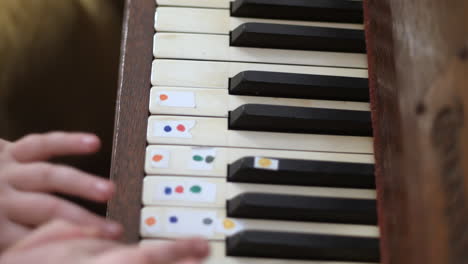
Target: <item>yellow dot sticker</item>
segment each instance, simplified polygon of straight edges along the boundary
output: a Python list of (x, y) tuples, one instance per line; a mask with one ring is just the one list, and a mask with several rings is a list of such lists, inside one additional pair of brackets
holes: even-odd
[(278, 170), (279, 168), (279, 160), (275, 159), (266, 158), (262, 157), (255, 157), (254, 163), (254, 167), (258, 169), (274, 170)]
[(262, 167), (266, 168), (271, 166), (272, 165), (272, 161), (269, 159), (265, 158), (261, 158), (259, 161), (259, 165)]
[(232, 220), (226, 219), (223, 222), (223, 224), (224, 228), (230, 230), (228, 229), (232, 229), (235, 228), (235, 224)]

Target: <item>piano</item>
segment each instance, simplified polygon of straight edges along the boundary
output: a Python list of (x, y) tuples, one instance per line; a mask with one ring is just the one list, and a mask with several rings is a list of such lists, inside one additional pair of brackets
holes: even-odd
[(458, 0), (449, 4), (436, 1), (413, 1), (379, 0), (127, 0), (124, 28), (111, 176), (117, 185), (116, 197), (108, 204), (108, 216), (125, 226), (124, 242), (161, 243), (182, 237), (197, 235), (207, 238), (212, 246), (212, 255), (206, 263), (246, 264), (287, 263), (468, 263), (468, 180), (466, 173), (465, 109), (468, 48), (466, 27), (457, 26), (460, 21), (467, 22), (468, 4)]

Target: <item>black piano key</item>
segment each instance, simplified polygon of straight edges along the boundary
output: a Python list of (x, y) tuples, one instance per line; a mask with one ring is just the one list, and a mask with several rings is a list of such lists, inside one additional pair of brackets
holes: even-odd
[(236, 130), (266, 131), (273, 132), (302, 133), (361, 136), (372, 136), (371, 117), (370, 112), (366, 111), (343, 110), (299, 107), (269, 105), (247, 104), (239, 107), (235, 110), (229, 112), (229, 129)]
[(246, 23), (237, 27), (231, 34), (230, 46), (264, 48), (302, 50), (326, 51), (333, 52), (341, 52), (366, 53), (364, 30), (317, 27), (276, 24), (256, 23)]
[(280, 159), (272, 158), (279, 161), (278, 170), (264, 169), (255, 167), (255, 157), (246, 157), (238, 160), (228, 166), (228, 181), (235, 182), (271, 184), (288, 185), (311, 186), (337, 187), (354, 188), (367, 188), (371, 189), (375, 188), (374, 165), (372, 164), (324, 161), (285, 159)]
[(379, 240), (375, 238), (342, 236), (311, 234), (274, 232), (254, 231), (244, 231), (227, 238), (226, 245), (226, 254), (229, 256), (270, 258), (291, 259), (314, 260), (347, 261), (370, 262), (379, 262), (380, 258), (379, 245)]
[(268, 97), (300, 98), (305, 99), (338, 100), (349, 101), (369, 102), (369, 90), (367, 78), (333, 76), (287, 73), (255, 71), (244, 71), (231, 78), (229, 84), (229, 93), (233, 95), (263, 96)]
[(368, 199), (335, 198), (323, 197), (303, 196), (256, 193), (243, 193), (227, 201), (227, 212), (229, 217), (244, 218), (301, 221), (356, 224), (377, 225), (377, 216), (376, 201)]
[(318, 21), (323, 21), (347, 23), (363, 23), (363, 7), (362, 2), (358, 1), (340, 0), (260, 0), (236, 0), (231, 6), (231, 15), (237, 17), (248, 17), (259, 18), (280, 19)]

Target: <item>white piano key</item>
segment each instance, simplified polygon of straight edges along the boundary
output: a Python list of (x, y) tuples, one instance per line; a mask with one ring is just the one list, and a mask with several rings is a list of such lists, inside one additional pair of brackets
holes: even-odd
[(228, 35), (229, 33), (240, 25), (254, 22), (259, 23), (282, 24), (335, 28), (352, 29), (363, 29), (363, 25), (356, 24), (336, 23), (318, 22), (298, 21), (294, 21), (271, 19), (242, 18), (230, 16), (230, 11), (226, 9), (214, 9), (192, 8), (168, 7), (160, 7), (156, 9), (155, 24), (155, 30), (159, 32), (199, 33), (210, 34), (219, 34)]
[(229, 112), (245, 104), (260, 104), (305, 107), (350, 110), (370, 111), (369, 103), (356, 102), (301, 99), (278, 98), (268, 97), (244, 96), (237, 96), (229, 95), (228, 90), (216, 89), (168, 87), (162, 87), (158, 86), (151, 89), (149, 110), (152, 114), (163, 115), (183, 115), (196, 116), (219, 117), (227, 117)]
[(221, 62), (207, 61), (177, 60), (158, 59), (153, 61), (151, 81), (153, 85), (158, 86), (204, 87), (205, 88), (218, 88), (227, 89), (229, 85), (229, 79), (241, 72), (246, 71), (264, 71), (321, 75), (351, 77), (368, 78), (368, 70), (341, 68), (285, 65), (252, 63)]
[[(375, 190), (371, 190), (344, 188), (311, 187), (244, 183), (232, 183), (223, 178), (184, 177), (172, 176), (148, 176), (144, 178), (143, 191), (143, 204), (146, 206), (177, 206), (196, 207), (219, 208), (225, 208), (227, 200), (234, 198), (238, 195), (250, 192), (256, 192), (270, 194), (275, 194), (342, 198), (371, 199), (376, 199), (376, 194)], [(196, 193), (191, 189), (198, 185)], [(176, 192), (177, 187), (180, 187), (180, 192)]]
[(366, 54), (329, 52), (291, 50), (233, 47), (230, 46), (229, 36), (225, 35), (193, 34), (171, 33), (156, 33), (154, 39), (154, 48), (153, 50), (155, 58), (170, 59), (181, 59), (204, 60), (222, 61), (245, 62), (283, 64), (319, 66), (358, 68), (367, 69), (367, 59)]
[[(219, 8), (228, 9), (230, 6), (230, 2), (233, 2), (233, 0), (156, 0), (156, 4), (159, 6), (169, 6), (188, 7), (192, 7), (213, 8)], [(349, 0), (352, 1), (363, 1), (361, 0)]]
[[(228, 165), (242, 158), (251, 156), (258, 157), (270, 157), (280, 159), (295, 159), (325, 161), (361, 163), (374, 163), (374, 155), (362, 154), (331, 153), (325, 152), (299, 151), (241, 148), (225, 148), (221, 147), (213, 148), (205, 148), (185, 146), (165, 145), (161, 145), (162, 142), (158, 142), (159, 145), (151, 145), (146, 148), (145, 170), (146, 174), (155, 175), (185, 175), (215, 177), (227, 177), (228, 170)], [(210, 155), (213, 157), (210, 160), (211, 167), (204, 167), (202, 168), (193, 166), (195, 154), (202, 156), (204, 160)]]
[(170, 6), (191, 7), (200, 7), (217, 8), (221, 8), (228, 9), (230, 5), (231, 0), (156, 0), (156, 4), (159, 6)]
[(217, 146), (251, 148), (314, 151), (357, 153), (369, 154), (373, 153), (373, 142), (372, 137), (340, 136), (330, 135), (306, 134), (281, 133), (269, 132), (243, 131), (228, 130), (228, 118), (187, 117), (167, 116), (149, 116), (147, 136), (148, 143), (153, 144), (185, 145), (206, 146)]
[(356, 236), (363, 237), (379, 237), (379, 232), (377, 226), (354, 225), (348, 224), (337, 224), (306, 222), (244, 219), (236, 218), (226, 218), (226, 209), (219, 209), (179, 207), (145, 207), (142, 209), (140, 231), (141, 236), (145, 238), (177, 238), (193, 236), (202, 236), (209, 240), (224, 240), (226, 237), (245, 230), (253, 230), (264, 231), (305, 233)]
[[(362, 262), (353, 262), (331, 261), (297, 260), (276, 259), (268, 258), (259, 258), (237, 257), (226, 256), (226, 250), (225, 243), (220, 241), (209, 241), (210, 249), (210, 256), (202, 263), (207, 264), (376, 264), (378, 263)], [(140, 242), (140, 246), (146, 247), (150, 247), (160, 245), (162, 245), (173, 242), (173, 240), (165, 239), (145, 239)]]

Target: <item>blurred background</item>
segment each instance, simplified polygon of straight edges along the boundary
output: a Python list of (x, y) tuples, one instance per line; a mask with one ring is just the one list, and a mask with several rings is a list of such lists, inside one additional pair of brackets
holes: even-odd
[[(86, 171), (106, 177), (109, 175), (114, 121), (114, 109), (116, 101), (121, 25), (123, 12), (124, 0), (0, 0), (0, 138), (12, 141), (31, 133), (38, 133), (56, 130), (63, 131), (83, 131), (95, 133), (102, 139), (103, 145), (102, 150), (96, 155), (88, 157), (71, 157), (55, 161), (78, 167)], [(94, 211), (105, 214), (105, 206), (79, 201)]]

